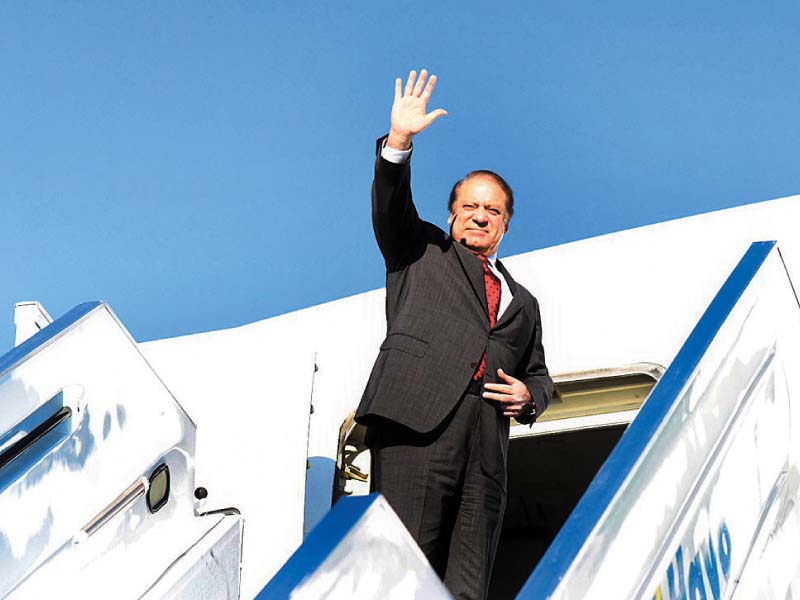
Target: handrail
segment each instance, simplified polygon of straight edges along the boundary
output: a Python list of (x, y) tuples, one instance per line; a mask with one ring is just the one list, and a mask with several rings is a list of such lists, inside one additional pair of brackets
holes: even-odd
[(13, 443), (5, 450), (0, 453), (0, 471), (33, 447), (39, 441), (61, 424), (71, 417), (72, 413), (71, 407), (63, 406), (54, 414), (49, 417), (20, 439)]
[(602, 516), (611, 504), (681, 391), (687, 383), (718, 332), (775, 246), (775, 242), (754, 242), (749, 248), (718, 292), (666, 372), (652, 392), (636, 418), (617, 444), (528, 580), (517, 598), (548, 598), (553, 594)]
[(81, 529), (74, 539), (75, 543), (80, 543), (92, 535), (114, 517), (139, 497), (143, 495), (147, 490), (148, 482), (145, 477), (141, 477), (114, 499), (87, 523)]

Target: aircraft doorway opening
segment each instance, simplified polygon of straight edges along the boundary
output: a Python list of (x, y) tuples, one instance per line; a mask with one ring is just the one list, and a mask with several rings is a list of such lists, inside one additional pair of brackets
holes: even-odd
[[(629, 367), (568, 374), (555, 377), (556, 396), (550, 407), (533, 427), (512, 422), (508, 458), (508, 500), (489, 595), (494, 600), (514, 598), (537, 564), (664, 371), (662, 366), (650, 364), (637, 364)], [(364, 445), (364, 427), (355, 424), (352, 413), (341, 425), (332, 503), (346, 495), (361, 495), (369, 492), (369, 452)]]

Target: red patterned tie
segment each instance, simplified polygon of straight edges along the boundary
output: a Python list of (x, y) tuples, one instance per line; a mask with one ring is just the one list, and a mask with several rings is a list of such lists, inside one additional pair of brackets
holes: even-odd
[[(489, 314), (490, 327), (494, 327), (496, 323), (498, 314), (501, 291), (501, 285), (497, 276), (490, 270), (487, 257), (482, 255), (478, 255), (483, 267), (484, 275), (485, 290)], [(480, 380), (485, 373), (486, 359), (485, 351), (479, 365), (473, 377), (474, 380)]]

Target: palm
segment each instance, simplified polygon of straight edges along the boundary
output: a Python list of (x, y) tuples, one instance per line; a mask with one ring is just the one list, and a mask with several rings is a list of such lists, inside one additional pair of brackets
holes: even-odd
[(448, 113), (441, 108), (428, 113), (427, 108), (428, 101), (436, 84), (436, 76), (432, 76), (428, 80), (428, 73), (423, 68), (417, 81), (415, 71), (411, 71), (404, 91), (402, 87), (402, 82), (399, 77), (395, 83), (395, 96), (391, 114), (391, 127), (393, 132), (409, 138), (420, 132), (430, 125), (434, 120)]
[(393, 104), (391, 117), (392, 127), (400, 131), (415, 134), (423, 130), (428, 124), (426, 118), (426, 110), (427, 102), (420, 98), (412, 97), (402, 97)]

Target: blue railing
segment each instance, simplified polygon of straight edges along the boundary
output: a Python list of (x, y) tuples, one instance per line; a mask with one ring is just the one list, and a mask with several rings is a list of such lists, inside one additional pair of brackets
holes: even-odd
[(720, 329), (774, 247), (775, 241), (753, 243), (720, 289), (667, 370), (588, 488), (517, 597), (524, 599), (539, 599), (551, 597), (603, 514), (615, 497), (654, 434), (668, 413)]

